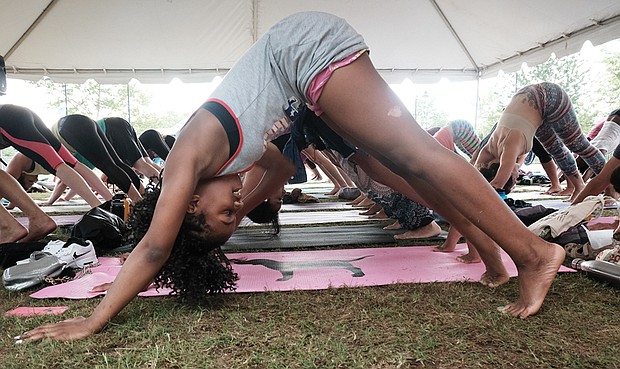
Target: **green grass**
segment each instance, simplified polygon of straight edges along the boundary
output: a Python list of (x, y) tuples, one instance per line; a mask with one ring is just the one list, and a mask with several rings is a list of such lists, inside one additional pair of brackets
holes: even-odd
[[(620, 316), (617, 312), (618, 290), (577, 273), (565, 273), (558, 276), (540, 313), (525, 320), (502, 315), (494, 309), (516, 298), (516, 280), (493, 291), (476, 283), (399, 284), (389, 286), (284, 292), (229, 294), (212, 300), (212, 306), (196, 308), (181, 305), (173, 298), (137, 298), (103, 332), (79, 342), (62, 343), (48, 341), (14, 346), (13, 336), (40, 324), (58, 321), (59, 316), (27, 317), (1, 317), (0, 368), (69, 368), (86, 366), (96, 368), (444, 368), (615, 368), (620, 366)], [(0, 290), (0, 310), (6, 311), (19, 306), (43, 306), (68, 305), (71, 309), (61, 317), (89, 314), (99, 300), (36, 300), (29, 298), (27, 292), (13, 293)]]
[(515, 279), (496, 289), (489, 289), (477, 283), (398, 284), (386, 286), (286, 292), (234, 293), (212, 298), (209, 305), (200, 308), (183, 306), (171, 297), (136, 298), (104, 331), (81, 341), (64, 343), (47, 341), (15, 346), (13, 337), (39, 325), (79, 315), (88, 315), (100, 300), (40, 300), (29, 298), (29, 291), (12, 293), (0, 288), (0, 313), (21, 306), (70, 306), (62, 316), (0, 317), (0, 368), (273, 368), (575, 368), (620, 368), (620, 337), (619, 290), (579, 273), (561, 273), (556, 279), (539, 314), (524, 320), (502, 315), (496, 308), (516, 299), (518, 288)]

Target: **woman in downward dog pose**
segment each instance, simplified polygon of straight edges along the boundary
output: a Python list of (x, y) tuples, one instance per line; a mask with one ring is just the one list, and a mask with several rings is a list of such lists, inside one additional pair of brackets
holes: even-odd
[[(93, 193), (89, 185), (96, 188), (97, 179), (95, 174), (88, 168), (82, 164), (67, 150), (38, 116), (27, 108), (15, 105), (0, 105), (0, 148), (12, 146), (21, 153), (20, 157), (24, 158), (31, 162), (35, 162), (43, 169), (49, 173), (53, 174), (69, 185), (92, 207), (99, 206), (103, 202)], [(9, 165), (7, 172), (17, 179), (21, 176), (23, 168), (15, 165)], [(105, 192), (100, 193), (105, 197)], [(109, 198), (113, 197), (109, 193)]]
[(554, 83), (544, 82), (526, 86), (517, 92), (501, 115), (497, 128), (492, 134), (488, 142), (481, 150), (476, 161), (476, 167), (490, 174), (485, 174), (494, 188), (503, 190), (507, 182), (512, 178), (516, 184), (519, 158), (529, 153), (532, 149), (534, 135), (538, 139), (547, 152), (551, 155), (574, 189), (570, 202), (574, 200), (585, 184), (579, 172), (574, 158), (571, 152), (579, 155), (595, 173), (599, 174), (605, 163), (605, 159), (601, 152), (590, 143), (582, 132), (568, 95), (561, 87)]
[[(271, 125), (283, 115), (282, 106), (292, 99), (305, 103), (325, 119), (335, 131), (376, 158), (410, 184), (450, 221), (469, 221), (470, 227), (459, 227), (464, 234), (481, 229), (506, 250), (518, 266), (520, 297), (502, 309), (505, 313), (524, 318), (538, 311), (565, 255), (563, 247), (546, 242), (529, 231), (501, 200), (479, 173), (469, 164), (441, 146), (416, 123), (403, 104), (374, 68), (363, 38), (343, 19), (322, 12), (305, 12), (292, 15), (277, 23), (243, 55), (207, 101), (189, 120), (179, 134), (163, 171), (161, 190), (149, 229), (129, 256), (104, 298), (90, 316), (41, 326), (17, 336), (23, 342), (47, 338), (66, 340), (83, 338), (103, 329), (162, 268), (174, 252), (175, 240), (187, 231), (178, 232), (188, 215), (201, 220), (200, 227), (190, 233), (209, 241), (214, 248), (229, 238), (236, 228), (236, 216), (241, 207), (241, 183), (237, 174), (248, 169), (257, 161), (275, 153), (269, 144)], [(489, 255), (484, 279), (508, 280), (508, 276), (494, 271), (504, 267), (496, 248), (480, 249)], [(258, 189), (265, 197), (288, 180), (288, 171), (267, 172)], [(187, 260), (187, 269), (200, 268), (200, 255), (194, 255)]]

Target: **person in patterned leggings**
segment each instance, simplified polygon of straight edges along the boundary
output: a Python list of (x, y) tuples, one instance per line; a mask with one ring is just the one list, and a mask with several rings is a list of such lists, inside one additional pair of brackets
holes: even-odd
[(546, 82), (525, 86), (516, 93), (502, 114), (497, 127), (486, 145), (482, 148), (475, 164), (490, 182), (493, 187), (499, 190), (505, 190), (505, 185), (512, 178), (516, 181), (518, 168), (516, 164), (522, 156), (527, 154), (532, 148), (534, 135), (537, 138), (575, 188), (570, 200), (572, 202), (585, 185), (579, 171), (572, 153), (579, 155), (595, 173), (599, 173), (605, 164), (605, 159), (602, 153), (588, 141), (581, 129), (568, 94), (557, 84)]

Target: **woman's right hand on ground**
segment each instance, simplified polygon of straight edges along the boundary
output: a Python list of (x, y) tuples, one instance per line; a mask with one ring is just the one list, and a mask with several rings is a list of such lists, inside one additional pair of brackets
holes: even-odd
[(58, 323), (48, 324), (40, 326), (32, 330), (25, 332), (20, 335), (15, 337), (15, 343), (18, 344), (37, 341), (44, 339), (50, 339), (62, 341), (66, 341), (75, 340), (87, 337), (101, 330), (93, 328), (89, 319), (82, 317), (77, 317), (71, 319), (65, 320)]

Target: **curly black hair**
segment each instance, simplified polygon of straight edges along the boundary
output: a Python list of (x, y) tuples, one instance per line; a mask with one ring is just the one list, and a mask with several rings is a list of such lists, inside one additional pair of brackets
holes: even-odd
[[(488, 182), (491, 182), (497, 174), (499, 167), (499, 163), (493, 163), (487, 168), (480, 168), (479, 170), (480, 172)], [(512, 175), (500, 190), (503, 190), (505, 194), (509, 194), (512, 190), (515, 184)]]
[(269, 224), (271, 230), (269, 233), (275, 236), (279, 234), (281, 227), (279, 221), (279, 208), (277, 209), (268, 201), (263, 201), (263, 202), (250, 211), (246, 216), (255, 223), (262, 224)]
[[(178, 296), (184, 302), (198, 305), (206, 302), (207, 296), (222, 293), (227, 290), (235, 290), (238, 276), (233, 270), (229, 261), (220, 248), (227, 239), (214, 239), (208, 236), (209, 230), (205, 222), (204, 215), (195, 215), (187, 214), (184, 219), (175, 241), (170, 257), (154, 279), (157, 288), (167, 287), (172, 289), (172, 295)], [(161, 190), (160, 185), (148, 185), (142, 200), (136, 204), (128, 221), (128, 239), (135, 245), (143, 238), (151, 222), (156, 204)]]

